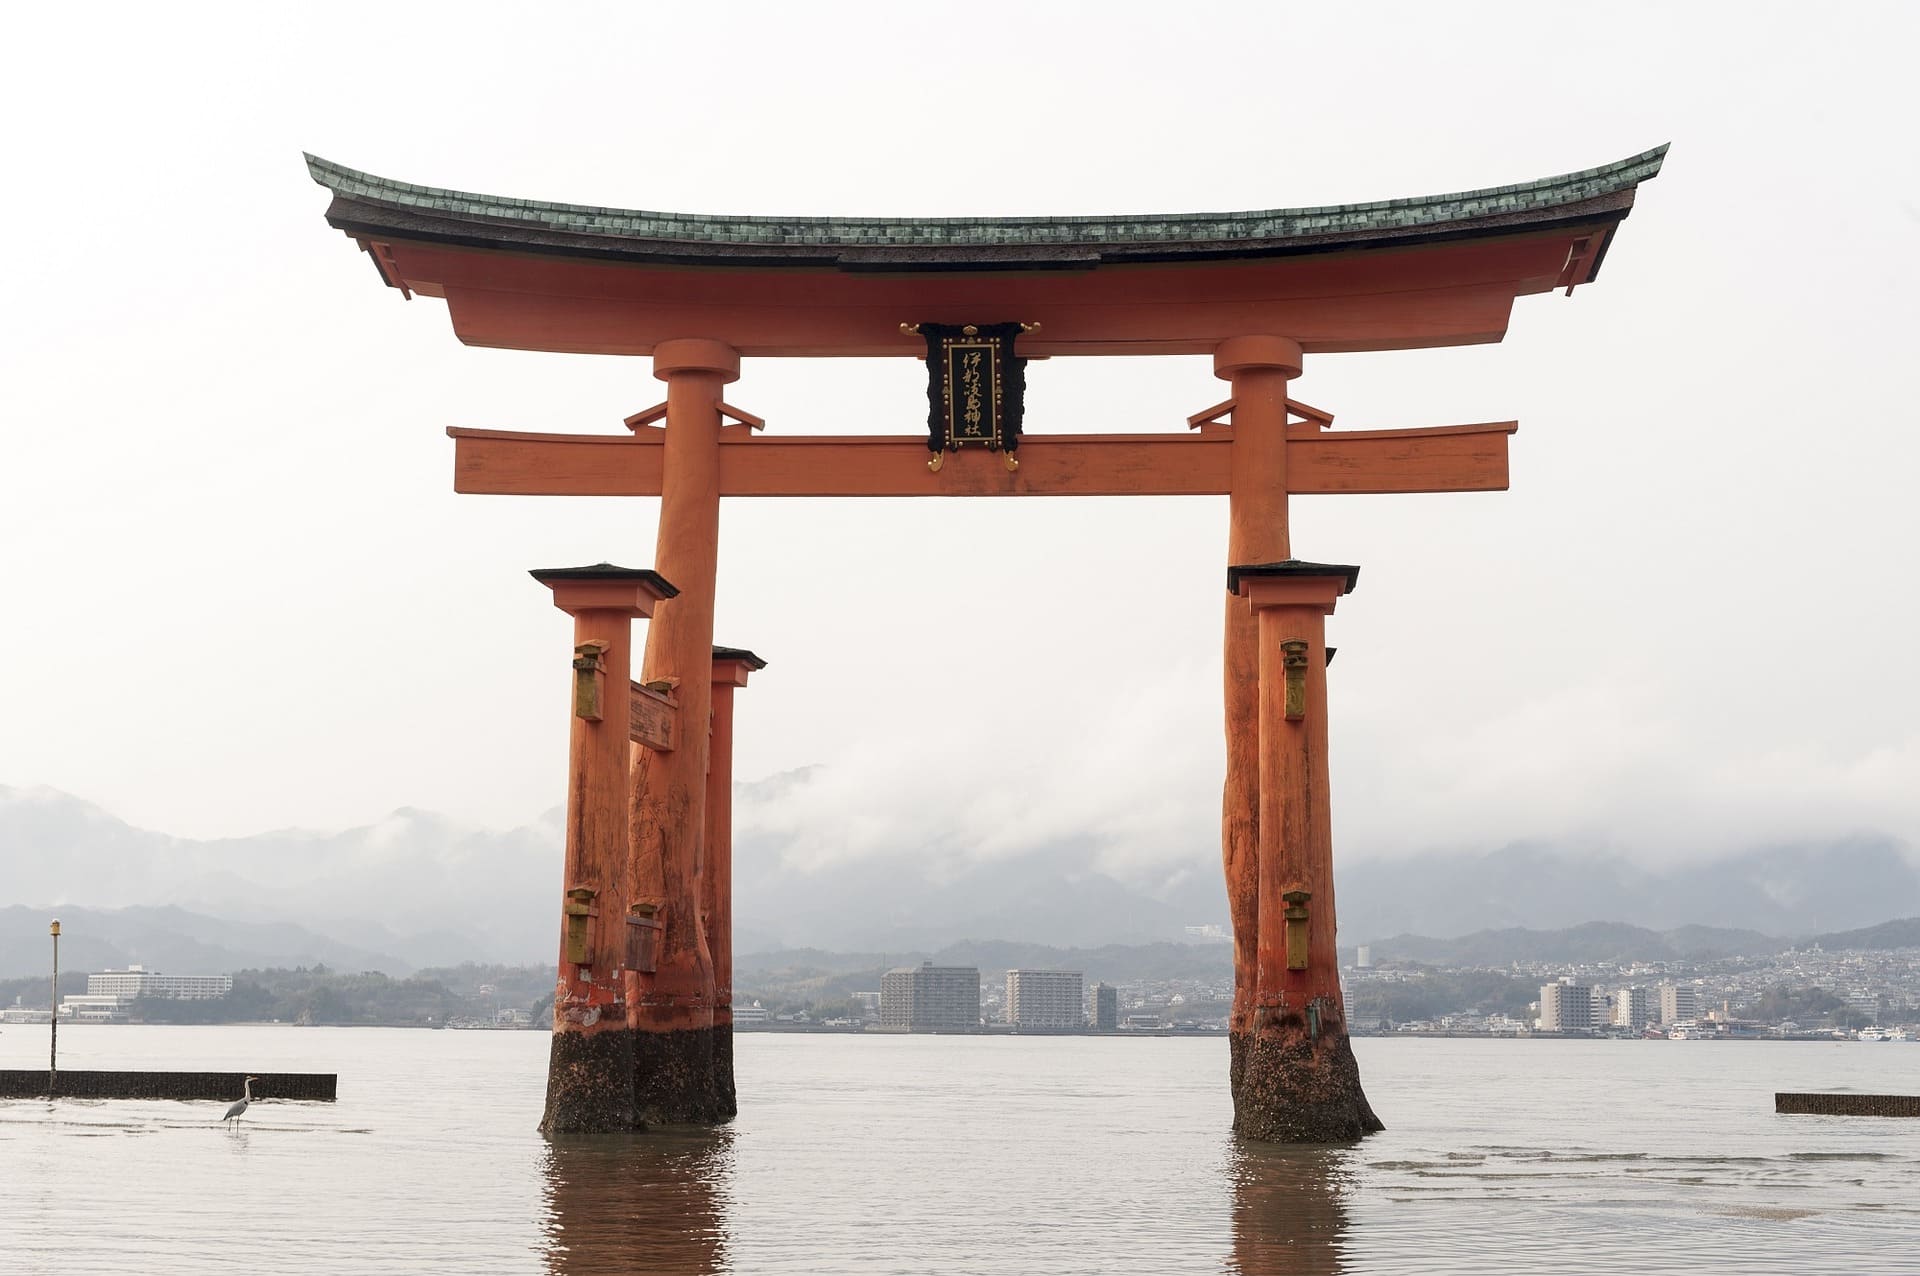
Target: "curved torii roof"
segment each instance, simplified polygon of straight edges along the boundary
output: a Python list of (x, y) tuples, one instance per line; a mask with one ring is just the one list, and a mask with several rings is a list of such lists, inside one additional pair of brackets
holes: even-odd
[(639, 354), (674, 336), (713, 336), (749, 354), (828, 355), (915, 354), (924, 346), (899, 332), (900, 322), (1039, 322), (1021, 350), (1031, 353), (1201, 353), (1228, 336), (1260, 331), (1294, 336), (1309, 350), (1381, 349), (1498, 340), (1513, 297), (1591, 281), (1640, 184), (1659, 173), (1665, 145), (1615, 163), (1528, 183), (1423, 198), (1234, 213), (1004, 218), (730, 217), (652, 212), (480, 195), (392, 181), (307, 155), (311, 177), (333, 193), (326, 219), (368, 249), (391, 287), (447, 299), (457, 333), (469, 343), (537, 349)]

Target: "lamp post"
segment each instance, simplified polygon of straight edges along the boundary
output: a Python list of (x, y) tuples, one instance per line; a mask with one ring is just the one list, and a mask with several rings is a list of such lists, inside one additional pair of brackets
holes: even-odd
[(60, 922), (56, 919), (51, 922), (50, 929), (52, 944), (52, 981), (50, 995), (50, 1037), (49, 1098), (55, 1093), (57, 1078), (58, 979), (58, 941), (61, 931)]

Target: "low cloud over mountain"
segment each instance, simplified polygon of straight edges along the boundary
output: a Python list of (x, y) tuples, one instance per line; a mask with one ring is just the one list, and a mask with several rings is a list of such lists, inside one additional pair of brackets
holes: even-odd
[[(461, 961), (542, 962), (554, 955), (562, 831), (559, 811), (507, 832), (476, 829), (406, 808), (375, 824), (333, 833), (288, 830), (202, 842), (134, 828), (80, 799), (48, 789), (0, 789), (0, 976), (42, 969), (47, 908), (61, 906), (73, 937), (72, 961), (97, 966), (135, 961), (185, 972), (264, 964), (312, 964), (401, 970)], [(1093, 832), (1011, 838), (988, 855), (959, 830), (929, 825), (915, 846), (878, 845), (859, 828), (859, 797), (816, 769), (737, 786), (736, 933), (739, 952), (799, 947), (876, 952), (928, 951), (966, 940), (1089, 946), (1186, 940), (1186, 926), (1226, 925), (1217, 853), (1209, 842), (1167, 852), (1152, 870), (1127, 869)], [(1663, 932), (1694, 924), (1793, 937), (1840, 931), (1920, 913), (1920, 868), (1891, 840), (1859, 838), (1758, 848), (1711, 861), (1654, 869), (1615, 854), (1523, 845), (1477, 854), (1342, 862), (1338, 882), (1345, 944), (1409, 935), (1449, 938), (1508, 928), (1556, 929), (1604, 918)], [(125, 912), (83, 917), (74, 908)]]

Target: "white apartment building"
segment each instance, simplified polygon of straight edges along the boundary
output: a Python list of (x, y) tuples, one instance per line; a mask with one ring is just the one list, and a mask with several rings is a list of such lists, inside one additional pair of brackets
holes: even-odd
[(1006, 1021), (1020, 1027), (1061, 1029), (1084, 1027), (1084, 973), (1077, 971), (1016, 969), (1006, 972)]
[(87, 996), (116, 996), (131, 999), (142, 996), (187, 999), (209, 999), (228, 995), (232, 988), (232, 976), (172, 976), (148, 970), (139, 965), (133, 965), (122, 971), (111, 970), (88, 975)]
[(1612, 1023), (1616, 1026), (1627, 1028), (1634, 1032), (1641, 1032), (1652, 1020), (1653, 1002), (1648, 989), (1643, 986), (1622, 987), (1614, 996)]
[(62, 999), (60, 1011), (62, 1018), (77, 1022), (117, 1022), (125, 1019), (133, 1001), (143, 997), (188, 1000), (214, 999), (228, 995), (232, 988), (232, 976), (169, 976), (134, 964), (125, 970), (89, 974), (87, 994), (70, 995)]

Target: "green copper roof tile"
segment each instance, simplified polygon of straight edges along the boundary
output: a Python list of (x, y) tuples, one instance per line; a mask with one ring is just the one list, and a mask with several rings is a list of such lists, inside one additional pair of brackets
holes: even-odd
[[(473, 240), (509, 242), (515, 235), (577, 237), (600, 240), (736, 244), (754, 246), (803, 245), (824, 249), (873, 246), (893, 251), (983, 248), (1092, 249), (1124, 250), (1128, 245), (1182, 245), (1199, 252), (1213, 242), (1246, 251), (1249, 245), (1298, 239), (1366, 238), (1370, 232), (1440, 230), (1486, 218), (1538, 217), (1610, 196), (1622, 208), (1638, 185), (1658, 174), (1668, 148), (1664, 145), (1614, 163), (1536, 181), (1428, 197), (1268, 210), (1133, 216), (1101, 215), (992, 218), (841, 218), (762, 215), (735, 217), (631, 210), (482, 195), (421, 186), (374, 176), (308, 154), (310, 176), (344, 202), (364, 208), (394, 208), (467, 221)], [(452, 234), (454, 227), (420, 227), (429, 238)], [(610, 250), (634, 245), (609, 242)]]

